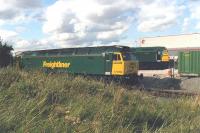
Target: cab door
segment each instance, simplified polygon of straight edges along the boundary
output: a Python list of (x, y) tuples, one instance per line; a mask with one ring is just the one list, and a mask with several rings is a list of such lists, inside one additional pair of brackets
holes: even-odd
[(115, 53), (113, 54), (112, 69), (112, 75), (124, 75), (124, 63), (121, 53)]
[(112, 55), (114, 54), (110, 53), (106, 53), (105, 56), (105, 75), (111, 75), (112, 71), (112, 57), (113, 59)]

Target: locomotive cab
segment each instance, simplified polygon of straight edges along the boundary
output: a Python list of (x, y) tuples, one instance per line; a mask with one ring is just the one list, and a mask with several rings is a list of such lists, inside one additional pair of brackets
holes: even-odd
[(161, 58), (162, 62), (169, 62), (169, 54), (167, 50), (164, 50), (162, 53), (162, 57)]
[(163, 50), (161, 51), (160, 49), (157, 53), (157, 61), (160, 62), (169, 62), (169, 54), (167, 50)]
[(115, 52), (113, 53), (112, 68), (112, 75), (137, 75), (138, 65), (138, 63), (135, 57), (130, 53)]

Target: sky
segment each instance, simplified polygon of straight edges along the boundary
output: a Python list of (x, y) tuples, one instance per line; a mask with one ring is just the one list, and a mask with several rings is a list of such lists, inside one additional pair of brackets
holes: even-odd
[(110, 45), (119, 45), (138, 46), (138, 41), (140, 38), (147, 37), (184, 34), (196, 33), (200, 33), (200, 0), (124, 0), (0, 0), (0, 36), (2, 40), (9, 43), (17, 51), (60, 48), (75, 47)]

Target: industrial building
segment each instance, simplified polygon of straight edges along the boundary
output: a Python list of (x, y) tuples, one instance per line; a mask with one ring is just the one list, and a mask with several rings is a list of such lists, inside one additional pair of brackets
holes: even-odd
[(172, 35), (164, 36), (148, 37), (140, 38), (139, 41), (141, 47), (148, 47), (159, 46), (163, 46), (167, 48), (168, 48), (169, 52), (171, 56), (177, 56), (178, 52), (180, 51), (191, 50), (195, 50), (200, 51), (200, 33), (191, 33), (193, 34), (188, 34)]

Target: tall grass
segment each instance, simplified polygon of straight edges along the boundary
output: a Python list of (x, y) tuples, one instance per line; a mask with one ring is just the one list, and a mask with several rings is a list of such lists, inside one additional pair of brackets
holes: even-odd
[(139, 91), (127, 90), (120, 86), (113, 83), (107, 84), (106, 85), (102, 82), (84, 78), (78, 76), (76, 77), (63, 74), (47, 74), (35, 71), (33, 72), (28, 72), (19, 70), (12, 68), (8, 68), (4, 69), (0, 69), (0, 132), (53, 132), (72, 132), (99, 133), (104, 132), (108, 133), (123, 132), (175, 132), (200, 132), (200, 109), (196, 103), (195, 105), (192, 98), (164, 99), (156, 98), (140, 92)]

